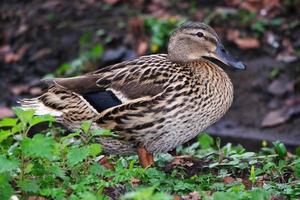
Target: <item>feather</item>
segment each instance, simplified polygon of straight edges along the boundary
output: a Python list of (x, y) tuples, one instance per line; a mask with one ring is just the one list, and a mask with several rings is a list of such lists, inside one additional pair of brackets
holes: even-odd
[(100, 91), (98, 92), (90, 92), (83, 95), (83, 98), (88, 101), (90, 105), (96, 109), (99, 113), (109, 108), (117, 106), (123, 103), (122, 102), (112, 91)]

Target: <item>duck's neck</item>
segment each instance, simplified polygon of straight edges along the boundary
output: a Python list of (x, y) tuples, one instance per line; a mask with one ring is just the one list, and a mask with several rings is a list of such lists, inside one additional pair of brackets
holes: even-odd
[(200, 61), (194, 62), (190, 65), (193, 71), (193, 73), (199, 81), (199, 82), (207, 88), (205, 89), (207, 93), (212, 99), (212, 101), (219, 100), (218, 105), (220, 110), (221, 110), (220, 114), (220, 118), (228, 109), (231, 105), (233, 100), (233, 87), (232, 83), (230, 79), (223, 69), (219, 67), (215, 64), (207, 60), (202, 60), (204, 61)]

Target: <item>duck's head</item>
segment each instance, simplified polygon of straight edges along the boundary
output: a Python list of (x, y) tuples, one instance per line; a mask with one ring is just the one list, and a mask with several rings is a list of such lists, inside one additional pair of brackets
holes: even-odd
[(169, 41), (168, 50), (168, 57), (171, 61), (176, 62), (189, 62), (206, 59), (211, 60), (218, 60), (227, 65), (237, 69), (245, 69), (245, 65), (230, 54), (224, 47), (215, 31), (209, 26), (205, 24), (196, 22), (189, 22), (180, 26), (171, 36)]

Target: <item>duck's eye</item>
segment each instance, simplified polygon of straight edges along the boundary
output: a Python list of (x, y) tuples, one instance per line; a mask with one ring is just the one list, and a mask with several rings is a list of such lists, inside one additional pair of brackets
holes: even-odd
[(201, 38), (202, 37), (204, 37), (204, 34), (201, 32), (196, 33), (197, 36)]

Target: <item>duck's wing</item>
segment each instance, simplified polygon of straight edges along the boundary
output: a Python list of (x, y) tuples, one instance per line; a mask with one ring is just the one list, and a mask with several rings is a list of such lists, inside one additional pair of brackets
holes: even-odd
[(82, 96), (86, 100), (100, 113), (110, 108), (120, 105), (138, 101), (138, 99), (142, 99), (152, 97), (163, 92), (165, 88), (165, 84), (169, 78), (170, 74), (166, 73), (162, 73), (172, 64), (167, 59), (165, 54), (157, 54), (159, 55), (144, 56), (131, 61), (127, 61), (114, 65), (112, 65), (94, 72), (81, 76), (70, 78), (56, 78), (44, 81), (50, 85), (58, 85)]

